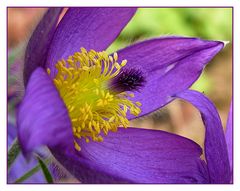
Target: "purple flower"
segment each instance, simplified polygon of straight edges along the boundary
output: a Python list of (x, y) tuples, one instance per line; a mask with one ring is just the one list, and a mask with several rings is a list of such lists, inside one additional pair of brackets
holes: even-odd
[[(83, 183), (229, 183), (230, 171), (226, 144), (220, 120), (217, 111), (210, 101), (198, 92), (186, 90), (197, 80), (204, 67), (223, 47), (223, 42), (202, 40), (197, 38), (177, 37), (164, 37), (143, 41), (125, 48), (110, 56), (103, 52), (115, 39), (137, 10), (133, 8), (70, 8), (57, 26), (57, 22), (61, 9), (52, 8), (48, 11), (35, 30), (29, 42), (26, 52), (24, 75), (26, 88), (25, 95), (20, 106), (17, 119), (19, 138), (24, 153), (28, 154), (41, 145), (47, 145), (55, 157), (77, 178)], [(203, 152), (199, 145), (186, 138), (162, 131), (133, 128), (129, 127), (125, 130), (129, 120), (143, 116), (158, 109), (177, 97), (184, 99), (192, 103), (200, 110), (206, 129), (205, 153), (206, 161), (199, 159)]]

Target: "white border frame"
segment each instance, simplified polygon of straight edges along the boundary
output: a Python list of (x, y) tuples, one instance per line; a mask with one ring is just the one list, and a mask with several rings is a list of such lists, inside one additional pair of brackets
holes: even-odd
[[(204, 191), (210, 190), (225, 191), (239, 191), (240, 185), (240, 150), (239, 145), (240, 127), (238, 114), (240, 113), (239, 103), (240, 93), (240, 88), (236, 86), (239, 82), (240, 62), (239, 56), (240, 50), (239, 48), (240, 44), (240, 33), (239, 29), (240, 23), (237, 18), (240, 18), (240, 1), (236, 0), (201, 0), (201, 2), (190, 0), (159, 0), (158, 2), (155, 0), (121, 0), (117, 1), (111, 0), (103, 0), (99, 1), (95, 0), (82, 1), (66, 0), (51, 1), (47, 0), (2, 0), (0, 6), (1, 19), (0, 22), (1, 33), (0, 40), (0, 59), (1, 57), (0, 71), (1, 97), (0, 124), (0, 152), (4, 157), (0, 157), (0, 161), (2, 169), (0, 172), (0, 190), (9, 191), (40, 191), (45, 190), (49, 191), (54, 190), (54, 191), (79, 190), (89, 191), (92, 190), (116, 191), (129, 190), (146, 191), (146, 189), (153, 191), (160, 191), (158, 190), (171, 191), (175, 190), (182, 191)], [(6, 18), (7, 13), (5, 9), (9, 6), (83, 6), (150, 6), (164, 6), (171, 7), (180, 6), (184, 7), (193, 6), (234, 6), (234, 29), (234, 55), (233, 61), (234, 65), (234, 70), (233, 74), (234, 78), (234, 142), (234, 185), (140, 185), (142, 184), (134, 185), (77, 185), (67, 184), (63, 185), (59, 184), (53, 185), (12, 185), (6, 184), (6, 176), (7, 172), (6, 167), (6, 123), (6, 110), (5, 106), (7, 105), (6, 99), (7, 91), (6, 92), (7, 82), (6, 74), (7, 69), (6, 65), (7, 61), (6, 52), (7, 41), (6, 36), (6, 27), (7, 25)]]

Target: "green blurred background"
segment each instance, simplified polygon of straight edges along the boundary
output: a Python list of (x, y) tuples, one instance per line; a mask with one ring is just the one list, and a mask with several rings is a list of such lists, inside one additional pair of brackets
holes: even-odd
[(116, 50), (134, 41), (164, 35), (176, 35), (189, 36), (200, 37), (206, 39), (212, 39), (218, 40), (231, 41), (232, 37), (232, 8), (139, 8), (139, 9), (134, 17), (127, 27), (125, 28), (115, 43), (111, 47), (110, 51)]

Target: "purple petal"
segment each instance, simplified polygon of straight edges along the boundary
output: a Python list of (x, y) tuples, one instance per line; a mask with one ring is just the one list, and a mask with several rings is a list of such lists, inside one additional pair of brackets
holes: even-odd
[(126, 68), (136, 68), (142, 71), (146, 79), (146, 85), (138, 92), (136, 92), (134, 100), (142, 102), (142, 111), (141, 115), (145, 115), (165, 105), (173, 99), (171, 96), (181, 91), (189, 88), (198, 78), (206, 64), (223, 48), (223, 43), (216, 41), (208, 41), (195, 38), (177, 37), (165, 37), (141, 42), (123, 49), (118, 52), (119, 60), (127, 59), (128, 61)]
[(24, 154), (26, 154), (34, 150), (38, 146), (42, 145), (55, 146), (59, 144), (64, 145), (70, 143), (73, 138), (71, 127), (71, 123), (68, 114), (67, 110), (60, 96), (50, 78), (47, 74), (43, 69), (44, 68), (38, 67), (32, 74), (29, 81), (28, 85), (26, 89), (25, 95), (20, 105), (17, 117), (18, 137), (23, 150)]
[(106, 49), (115, 39), (121, 31), (133, 16), (136, 12), (136, 8), (69, 8), (69, 9), (61, 21), (58, 26), (52, 43), (49, 52), (47, 62), (47, 66), (52, 70), (51, 74), (55, 74), (54, 70), (56, 70), (54, 66), (57, 61), (63, 58), (65, 59), (69, 56), (80, 50), (81, 46), (88, 50), (93, 49), (97, 51), (101, 51)]
[(226, 127), (226, 131), (225, 136), (228, 150), (228, 154), (230, 165), (231, 173), (233, 169), (232, 162), (233, 164), (233, 151), (232, 153), (233, 147), (233, 135), (232, 137), (233, 131), (233, 126), (232, 122), (233, 118), (232, 111), (232, 104), (231, 102), (230, 111), (229, 109), (228, 119)]
[(45, 65), (47, 53), (50, 44), (53, 37), (58, 19), (62, 9), (60, 8), (49, 8), (49, 9), (45, 14), (33, 33), (28, 43), (25, 54), (24, 76), (24, 85), (26, 86), (30, 77), (32, 72), (38, 67), (40, 66), (44, 67)]
[(209, 172), (211, 183), (230, 183), (230, 176), (231, 176), (228, 157), (227, 147), (226, 143), (223, 129), (220, 118), (217, 111), (215, 107), (209, 99), (202, 94), (196, 91), (190, 90), (185, 91), (177, 94), (176, 97), (181, 98), (193, 104), (197, 108), (198, 108), (201, 114), (202, 118), (204, 124), (206, 129), (205, 138), (205, 155)]
[(84, 140), (80, 142), (81, 148), (80, 152), (75, 151), (74, 149), (70, 148), (64, 152), (55, 148), (51, 150), (55, 157), (77, 178), (83, 183), (205, 183), (209, 181), (205, 162), (204, 162), (199, 158), (202, 153), (201, 147), (189, 139), (162, 131), (133, 128), (126, 128), (128, 129), (119, 128), (117, 133), (109, 133), (108, 136), (104, 137), (104, 141), (100, 143), (91, 141), (87, 144)]

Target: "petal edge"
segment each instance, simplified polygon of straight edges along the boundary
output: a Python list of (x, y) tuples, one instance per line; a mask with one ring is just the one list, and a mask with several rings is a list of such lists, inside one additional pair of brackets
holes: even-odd
[(80, 153), (70, 149), (64, 153), (55, 148), (51, 150), (54, 156), (77, 178), (83, 183), (207, 183), (209, 180), (206, 165), (200, 158), (202, 151), (199, 145), (188, 139), (183, 137), (162, 131), (133, 128), (126, 128), (128, 129), (119, 128), (118, 132), (108, 134), (101, 143), (91, 141), (87, 144), (84, 140), (80, 142), (81, 148)]
[[(223, 48), (224, 44), (218, 41), (209, 41), (196, 38), (169, 36), (144, 41), (135, 44), (118, 51), (119, 60), (127, 59), (128, 62), (125, 68), (136, 68), (140, 70), (145, 77), (146, 83), (144, 87), (135, 93), (134, 101), (140, 101), (142, 104), (140, 117), (156, 110), (170, 102), (174, 98), (170, 97), (177, 93), (189, 88), (198, 78), (207, 63)], [(131, 119), (134, 117), (130, 116), (128, 117)]]
[(43, 69), (44, 68), (38, 67), (32, 74), (29, 81), (28, 85), (26, 89), (25, 95), (20, 105), (17, 115), (17, 120), (18, 136), (23, 152), (25, 155), (31, 152), (39, 146), (44, 145), (50, 146), (54, 146), (58, 145), (65, 146), (72, 141), (68, 141), (74, 138), (72, 136), (71, 124), (68, 112), (60, 96), (50, 78), (47, 74)]
[(62, 10), (62, 8), (50, 8), (45, 14), (33, 33), (28, 43), (25, 54), (24, 67), (24, 71), (23, 78), (25, 87), (26, 86), (30, 77), (32, 72), (39, 66), (44, 67), (45, 65), (46, 58), (50, 43), (53, 37), (59, 16)]
[(176, 98), (180, 98), (185, 100), (191, 103), (200, 111), (203, 122), (205, 126), (206, 131), (205, 136), (205, 155), (207, 162), (211, 183), (230, 183), (230, 179), (231, 175), (228, 157), (227, 147), (223, 129), (219, 115), (215, 107), (211, 101), (205, 96), (199, 92), (192, 90), (187, 90), (182, 92), (175, 95)]

